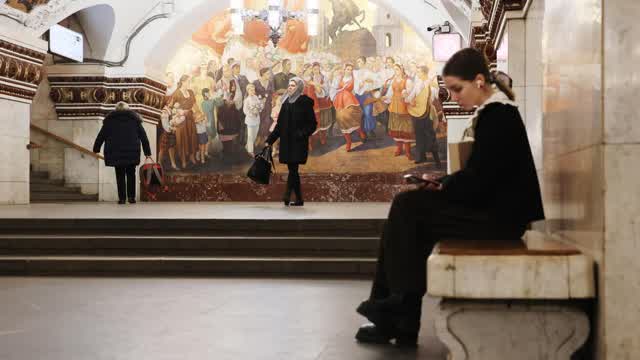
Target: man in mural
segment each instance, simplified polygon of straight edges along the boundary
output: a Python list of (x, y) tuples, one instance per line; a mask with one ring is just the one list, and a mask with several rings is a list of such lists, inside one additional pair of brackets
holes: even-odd
[(260, 114), (260, 123), (257, 136), (256, 143), (258, 147), (264, 146), (264, 141), (269, 135), (272, 122), (271, 115), (273, 104), (273, 95), (274, 91), (273, 78), (270, 67), (265, 67), (259, 70), (259, 78), (253, 82), (258, 98), (264, 101), (264, 106)]
[(361, 55), (356, 61), (357, 70), (354, 71), (355, 81), (355, 94), (363, 111), (362, 128), (368, 137), (375, 137), (376, 120), (373, 114), (373, 102), (369, 99), (373, 98), (371, 92), (373, 90), (374, 82), (374, 75), (367, 67), (367, 61), (365, 57)]
[(249, 83), (248, 79), (245, 75), (241, 74), (241, 66), (240, 62), (234, 62), (232, 65), (232, 71), (234, 79), (238, 82), (238, 84), (242, 93), (243, 98), (247, 96), (247, 92), (246, 88)]
[(291, 79), (297, 75), (291, 72), (292, 65), (290, 59), (282, 59), (282, 71), (274, 76), (274, 89), (277, 94), (280, 95), (284, 94), (288, 86)]
[(202, 95), (203, 99), (201, 103), (201, 109), (206, 118), (206, 124), (207, 132), (209, 139), (209, 145), (207, 146), (206, 157), (210, 157), (210, 152), (211, 144), (217, 137), (217, 124), (215, 116), (218, 107), (222, 106), (224, 103), (221, 92), (217, 92), (217, 94), (212, 94), (210, 88), (206, 88), (202, 90)]
[(437, 111), (434, 104), (437, 100), (437, 92), (431, 86), (431, 79), (429, 79), (429, 70), (427, 66), (419, 66), (417, 72), (417, 78), (411, 91), (405, 100), (409, 104), (408, 110), (411, 115), (416, 135), (416, 164), (422, 163), (426, 161), (425, 152), (431, 152), (437, 168), (441, 168), (441, 164), (438, 152), (438, 147), (435, 130), (438, 123)]

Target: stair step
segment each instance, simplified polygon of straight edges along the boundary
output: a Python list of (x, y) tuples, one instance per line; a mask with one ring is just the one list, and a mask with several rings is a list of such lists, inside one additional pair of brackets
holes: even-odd
[(163, 274), (199, 275), (298, 275), (302, 276), (313, 275), (371, 276), (375, 273), (376, 258), (360, 257), (349, 258), (327, 257), (202, 257), (125, 256), (0, 256), (0, 274), (5, 275), (155, 275)]
[(34, 185), (35, 184), (55, 185), (64, 185), (64, 181), (62, 180), (56, 180), (45, 178), (35, 178), (31, 177), (30, 180), (30, 184)]
[(36, 184), (31, 184), (30, 189), (31, 193), (40, 192), (53, 192), (72, 193), (76, 193), (80, 194), (80, 187), (66, 187), (62, 185), (47, 183), (38, 183)]
[(57, 202), (80, 201), (98, 201), (98, 195), (87, 195), (79, 193), (57, 192), (35, 192), (31, 194), (31, 202)]
[(49, 173), (46, 171), (31, 171), (30, 173), (30, 177), (33, 178), (43, 178), (48, 179), (49, 177)]

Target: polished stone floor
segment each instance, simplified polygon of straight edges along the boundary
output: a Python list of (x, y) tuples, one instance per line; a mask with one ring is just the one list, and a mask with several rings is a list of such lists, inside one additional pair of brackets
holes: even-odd
[(0, 360), (133, 360), (150, 359), (157, 360), (224, 359), (243, 360), (319, 360), (446, 359), (445, 350), (434, 336), (432, 315), (436, 305), (435, 299), (425, 299), (420, 345), (417, 350), (399, 350), (389, 346), (367, 346), (356, 343), (353, 338), (355, 330), (364, 320), (352, 310), (368, 293), (370, 281), (348, 280), (312, 280), (217, 278), (36, 278), (0, 277)]
[(264, 202), (249, 203), (235, 202), (166, 203), (142, 203), (122, 205), (116, 203), (103, 202), (99, 203), (36, 204), (24, 205), (0, 205), (0, 219), (22, 218), (41, 219), (51, 218), (62, 219), (101, 219), (106, 218), (161, 219), (165, 218), (174, 219), (385, 219), (391, 203), (305, 203), (305, 207), (284, 207), (282, 203)]

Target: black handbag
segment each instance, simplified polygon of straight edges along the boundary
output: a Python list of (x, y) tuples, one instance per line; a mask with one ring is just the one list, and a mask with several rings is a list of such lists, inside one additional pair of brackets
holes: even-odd
[(272, 149), (269, 145), (262, 150), (259, 154), (255, 155), (255, 159), (253, 165), (249, 169), (247, 173), (248, 177), (257, 183), (262, 184), (269, 184), (271, 176), (272, 170), (275, 170), (275, 166), (272, 155)]

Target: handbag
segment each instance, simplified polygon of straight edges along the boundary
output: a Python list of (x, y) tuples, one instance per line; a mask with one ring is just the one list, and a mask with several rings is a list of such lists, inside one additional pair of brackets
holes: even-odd
[(272, 149), (269, 145), (262, 150), (259, 154), (255, 155), (254, 162), (247, 172), (247, 176), (252, 180), (257, 183), (262, 184), (269, 184), (272, 172), (272, 170), (275, 170), (275, 166), (272, 155)]
[(162, 166), (151, 158), (147, 158), (144, 163), (140, 168), (139, 173), (142, 189), (146, 194), (150, 200), (156, 200), (157, 194), (160, 190), (166, 190), (165, 184), (164, 173)]

